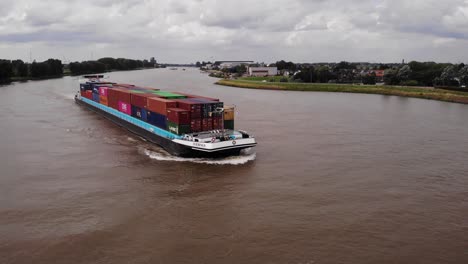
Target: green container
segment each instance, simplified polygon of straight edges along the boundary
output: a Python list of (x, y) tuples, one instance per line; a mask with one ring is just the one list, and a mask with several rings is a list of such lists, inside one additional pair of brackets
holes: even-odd
[(170, 92), (162, 91), (149, 91), (150, 93), (161, 96), (162, 97), (169, 99), (183, 99), (188, 97), (179, 94), (175, 94)]
[(234, 120), (224, 120), (224, 129), (230, 129), (234, 130)]
[(190, 125), (184, 125), (178, 124), (168, 121), (167, 124), (168, 129), (167, 130), (172, 133), (179, 135), (186, 134), (191, 132), (190, 129)]

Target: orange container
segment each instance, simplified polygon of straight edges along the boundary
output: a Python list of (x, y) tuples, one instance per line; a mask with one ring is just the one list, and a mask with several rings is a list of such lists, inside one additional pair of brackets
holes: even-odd
[(176, 108), (178, 104), (174, 101), (156, 97), (148, 97), (147, 100), (147, 110), (166, 116), (167, 114), (167, 109), (170, 108)]
[(108, 97), (106, 96), (101, 95), (99, 98), (100, 98), (100, 103), (106, 106), (108, 106)]

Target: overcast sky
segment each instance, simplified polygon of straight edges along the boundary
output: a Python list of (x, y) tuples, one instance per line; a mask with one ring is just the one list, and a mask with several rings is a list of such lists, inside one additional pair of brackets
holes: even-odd
[(49, 0), (0, 0), (0, 58), (29, 60), (30, 50), (34, 59), (40, 61), (51, 57), (76, 61), (108, 56), (141, 59), (153, 56), (160, 62), (175, 62), (184, 63), (206, 60), (249, 60), (271, 62), (282, 59), (300, 62), (342, 61), (398, 62), (403, 59), (412, 60), (447, 62), (468, 62), (468, 0), (264, 0), (234, 0), (230, 1), (202, 0), (83, 0), (77, 1)]

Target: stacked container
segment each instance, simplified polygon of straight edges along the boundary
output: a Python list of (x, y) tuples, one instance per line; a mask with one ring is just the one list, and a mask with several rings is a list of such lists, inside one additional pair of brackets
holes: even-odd
[(184, 109), (188, 111), (189, 111), (190, 119), (190, 127), (192, 132), (198, 132), (202, 131), (202, 121), (201, 114), (202, 104), (199, 102), (194, 101), (190, 99), (177, 99), (179, 100), (174, 100), (177, 102), (178, 108)]
[(205, 99), (211, 101), (217, 101), (219, 102), (220, 100), (216, 98), (212, 98), (208, 97), (195, 95), (186, 93), (178, 92), (175, 93), (178, 94), (186, 96), (188, 98), (198, 98)]
[(123, 89), (116, 89), (112, 88), (114, 89), (108, 89), (108, 99), (109, 106), (113, 108), (129, 115), (131, 115), (131, 94), (127, 91)]
[(187, 110), (179, 108), (171, 108), (167, 109), (167, 125), (168, 129), (167, 130), (171, 132), (179, 135), (187, 133), (190, 133), (190, 114)]
[(186, 98), (186, 96), (169, 92), (163, 91), (149, 91), (149, 92), (158, 96), (162, 98), (169, 99), (181, 99)]
[(178, 104), (174, 101), (156, 97), (148, 97), (147, 100), (147, 118), (148, 122), (158, 127), (163, 129), (167, 129), (167, 109), (172, 108), (176, 108)]
[(234, 107), (224, 107), (224, 121), (223, 128), (226, 129), (234, 129), (234, 121), (235, 111)]
[(99, 102), (104, 105), (108, 106), (109, 105), (108, 100), (108, 93), (109, 87), (101, 86), (103, 87), (99, 87), (99, 97), (100, 101)]
[(217, 110), (225, 105), (218, 99), (182, 93), (173, 93), (152, 88), (146, 87), (140, 87), (129, 84), (101, 83), (87, 83), (85, 84), (80, 84), (80, 92), (83, 97), (87, 98), (149, 123), (160, 128), (171, 132), (180, 135), (188, 133), (224, 129), (234, 129), (234, 108), (230, 107), (224, 107), (224, 114)]

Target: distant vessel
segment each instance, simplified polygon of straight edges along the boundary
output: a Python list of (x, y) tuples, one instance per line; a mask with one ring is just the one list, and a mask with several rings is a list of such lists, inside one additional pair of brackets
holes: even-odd
[(134, 133), (162, 147), (172, 155), (187, 157), (216, 157), (234, 155), (239, 155), (242, 149), (254, 147), (257, 143), (253, 136), (243, 130), (234, 130), (234, 115), (235, 109), (231, 107), (225, 107), (223, 102), (218, 99), (182, 93), (173, 93), (147, 87), (141, 87), (129, 84), (122, 84), (100, 81), (101, 75), (85, 76), (88, 80), (80, 84), (80, 90), (75, 97), (75, 102), (86, 107)]
[(171, 67), (170, 70), (177, 70), (179, 69), (175, 67)]

